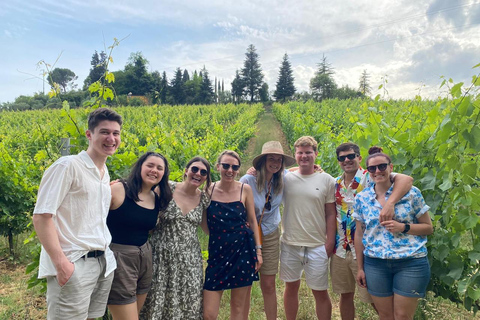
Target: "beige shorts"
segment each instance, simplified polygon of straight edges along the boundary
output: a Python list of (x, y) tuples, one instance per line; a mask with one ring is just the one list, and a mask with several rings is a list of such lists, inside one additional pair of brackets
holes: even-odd
[(137, 300), (137, 295), (146, 294), (150, 289), (152, 281), (152, 251), (149, 242), (141, 246), (124, 245), (113, 243), (109, 246), (114, 253), (117, 263), (117, 267), (114, 274), (114, 277), (108, 301), (108, 305), (123, 305), (132, 303)]
[(355, 292), (355, 288), (357, 285), (358, 293), (359, 297), (362, 302), (367, 303), (373, 303), (372, 299), (366, 288), (361, 288), (356, 284), (357, 266), (357, 261), (353, 257), (352, 251), (347, 251), (345, 259), (340, 257), (335, 254), (332, 255), (330, 263), (330, 270), (333, 293), (334, 292), (338, 294)]
[(97, 258), (81, 258), (74, 262), (74, 272), (65, 285), (60, 287), (55, 276), (51, 276), (47, 277), (47, 305), (48, 309), (47, 320), (60, 319), (83, 320), (89, 318), (95, 318), (102, 317), (105, 313), (108, 296), (113, 278), (113, 271), (105, 278), (105, 255)]
[(275, 231), (263, 237), (262, 253), (263, 263), (259, 271), (261, 275), (276, 275), (278, 272), (279, 261), (280, 255), (280, 228), (277, 228)]

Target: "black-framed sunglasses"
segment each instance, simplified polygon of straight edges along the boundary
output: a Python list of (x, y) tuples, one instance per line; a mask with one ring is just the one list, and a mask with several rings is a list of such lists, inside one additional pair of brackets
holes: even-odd
[(355, 159), (358, 155), (355, 153), (351, 153), (353, 154), (350, 154), (339, 156), (337, 158), (338, 161), (343, 162), (344, 162), (347, 157), (350, 161), (351, 160)]
[(271, 205), (271, 197), (269, 193), (268, 192), (265, 196), (265, 202), (266, 200), (264, 207), (267, 211), (271, 210), (272, 206)]
[(240, 165), (231, 165), (227, 163), (221, 163), (223, 169), (226, 170), (227, 170), (231, 167), (233, 171), (238, 171), (240, 167)]
[(200, 171), (200, 175), (204, 177), (207, 176), (208, 173), (206, 169), (201, 169), (196, 166), (192, 166), (191, 169), (192, 173), (196, 174), (197, 173)]
[(378, 166), (379, 171), (383, 172), (384, 171), (386, 170), (389, 164), (387, 163), (381, 163), (383, 164), (369, 166), (367, 167), (367, 171), (371, 173), (375, 173)]

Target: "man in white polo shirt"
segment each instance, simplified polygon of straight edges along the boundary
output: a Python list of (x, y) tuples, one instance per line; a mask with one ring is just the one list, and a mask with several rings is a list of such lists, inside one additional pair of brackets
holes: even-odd
[(302, 272), (305, 272), (306, 283), (312, 291), (316, 305), (316, 314), (318, 319), (331, 319), (332, 305), (327, 291), (328, 287), (328, 262), (334, 248), (336, 227), (335, 220), (336, 215), (335, 200), (335, 180), (325, 172), (315, 172), (314, 164), (317, 154), (317, 142), (311, 136), (305, 136), (298, 139), (295, 143), (295, 158), (299, 167), (298, 171), (286, 175), (284, 187), (284, 212), (282, 220), (283, 233), (281, 238), (280, 277), (285, 282), (284, 305), (287, 320), (296, 319), (298, 308), (298, 294)]
[(107, 158), (115, 153), (121, 141), (120, 136), (122, 121), (121, 115), (107, 108), (98, 108), (89, 115), (86, 136), (89, 141), (88, 149), (75, 155), (60, 158), (46, 170), (40, 185), (33, 217), (34, 226), (42, 246), (39, 270), (39, 278), (47, 278), (47, 304), (48, 310), (47, 319), (91, 319), (103, 316), (113, 277), (113, 271), (116, 267), (115, 259), (109, 247), (111, 236), (106, 224), (106, 220), (111, 200), (110, 179), (105, 163)]

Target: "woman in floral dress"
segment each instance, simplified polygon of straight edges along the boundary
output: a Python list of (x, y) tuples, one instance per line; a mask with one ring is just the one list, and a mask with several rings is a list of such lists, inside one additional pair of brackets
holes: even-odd
[(211, 183), (210, 172), (210, 166), (207, 160), (200, 157), (196, 157), (189, 161), (185, 168), (184, 183), (169, 182), (173, 192), (173, 197), (166, 210), (160, 213), (159, 220), (150, 240), (153, 251), (153, 275), (152, 286), (142, 313), (142, 319), (167, 319), (171, 320), (202, 319), (202, 307), (203, 271), (201, 250), (197, 234), (197, 227), (201, 224), (204, 213), (210, 202), (209, 198), (198, 188), (206, 181), (207, 189)]

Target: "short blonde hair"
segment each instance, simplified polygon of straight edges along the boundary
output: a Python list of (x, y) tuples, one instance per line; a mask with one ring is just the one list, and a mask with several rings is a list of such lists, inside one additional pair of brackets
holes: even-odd
[(310, 146), (312, 147), (314, 152), (317, 152), (317, 148), (318, 144), (316, 140), (311, 136), (303, 136), (296, 140), (296, 141), (294, 145), (295, 149), (298, 147), (302, 146), (302, 147), (306, 146)]

